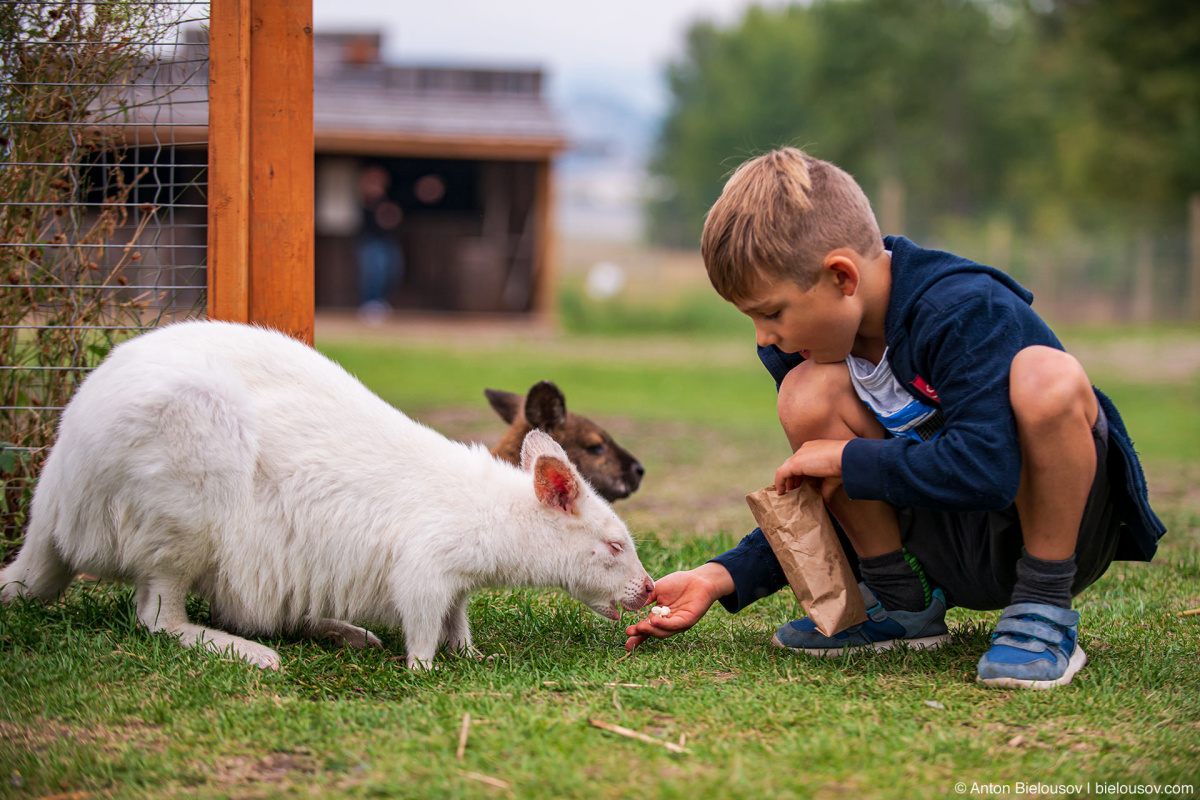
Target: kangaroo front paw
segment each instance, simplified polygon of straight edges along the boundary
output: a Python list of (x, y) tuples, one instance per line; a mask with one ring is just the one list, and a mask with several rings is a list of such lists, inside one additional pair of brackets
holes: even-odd
[(426, 660), (410, 654), (406, 658), (407, 666), (411, 669), (419, 671), (429, 671), (441, 669), (441, 665), (435, 663), (432, 655)]
[(240, 658), (257, 667), (268, 670), (280, 672), (281, 664), (280, 657), (277, 652), (264, 646), (248, 642), (244, 644), (234, 644), (232, 648), (234, 654)]

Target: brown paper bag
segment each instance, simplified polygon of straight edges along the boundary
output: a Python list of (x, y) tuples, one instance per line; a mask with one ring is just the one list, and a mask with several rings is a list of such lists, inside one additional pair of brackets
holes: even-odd
[(745, 497), (753, 515), (777, 557), (795, 595), (805, 611), (823, 634), (830, 636), (867, 619), (862, 596), (819, 492), (808, 482), (782, 496), (777, 495), (775, 486), (767, 487)]

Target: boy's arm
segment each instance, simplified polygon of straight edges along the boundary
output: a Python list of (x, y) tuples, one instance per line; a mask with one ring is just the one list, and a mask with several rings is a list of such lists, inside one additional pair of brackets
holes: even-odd
[(729, 613), (736, 613), (753, 602), (776, 592), (787, 585), (787, 580), (777, 559), (760, 528), (743, 538), (735, 548), (712, 559), (708, 563), (718, 563), (728, 571), (733, 580), (735, 592), (717, 599)]
[(936, 390), (946, 420), (940, 436), (926, 443), (904, 438), (850, 440), (842, 453), (842, 476), (846, 493), (853, 499), (883, 500), (897, 507), (924, 507), (948, 510), (995, 510), (1007, 507), (1014, 501), (1020, 481), (1021, 457), (1015, 421), (1009, 398), (1009, 374), (1013, 357), (1026, 346), (1041, 344), (1061, 349), (1061, 344), (1031, 309), (1003, 287), (977, 293), (948, 309), (931, 305), (917, 309), (910, 328), (918, 373)]

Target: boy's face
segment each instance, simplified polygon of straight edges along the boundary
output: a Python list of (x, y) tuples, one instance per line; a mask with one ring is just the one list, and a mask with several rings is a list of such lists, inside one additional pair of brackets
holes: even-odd
[(776, 345), (782, 352), (795, 353), (820, 363), (836, 363), (844, 360), (851, 352), (861, 321), (861, 311), (852, 286), (848, 293), (844, 284), (845, 275), (831, 270), (822, 270), (821, 277), (813, 287), (805, 291), (789, 280), (775, 281), (763, 279), (747, 299), (735, 305), (754, 321), (758, 346)]

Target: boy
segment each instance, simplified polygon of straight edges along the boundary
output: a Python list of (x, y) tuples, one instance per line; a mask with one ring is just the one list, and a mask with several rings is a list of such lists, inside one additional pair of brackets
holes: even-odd
[[(754, 321), (760, 358), (777, 382), (780, 421), (795, 453), (776, 471), (775, 483), (781, 493), (808, 479), (818, 483), (860, 580), (869, 619), (828, 638), (807, 617), (780, 627), (772, 644), (815, 656), (865, 648), (938, 647), (950, 639), (944, 618), (947, 606), (1004, 610), (978, 667), (978, 680), (993, 687), (1046, 688), (1068, 684), (1084, 663), (1071, 598), (1100, 577), (1113, 559), (1149, 561), (1165, 528), (1150, 508), (1140, 465), (1118, 413), (1029, 305), (1033, 297), (1004, 273), (943, 252), (925, 250), (900, 236), (882, 239), (868, 200), (851, 175), (791, 147), (749, 160), (734, 173), (706, 218), (701, 251), (713, 287)], [(665, 576), (656, 583), (655, 602), (672, 608), (668, 617), (652, 616), (627, 629), (629, 650), (649, 637), (665, 638), (690, 628), (717, 599), (732, 613), (787, 584), (761, 531), (757, 529), (732, 550), (693, 570)]]

